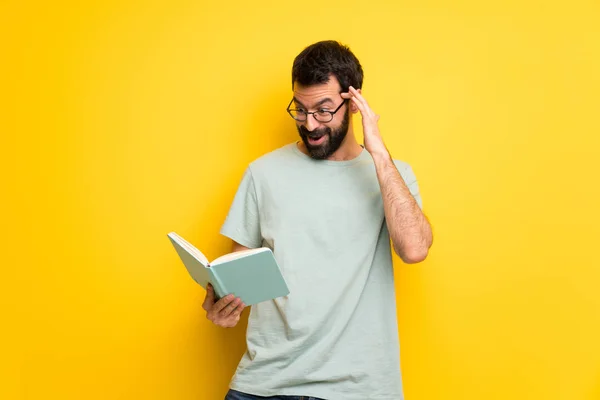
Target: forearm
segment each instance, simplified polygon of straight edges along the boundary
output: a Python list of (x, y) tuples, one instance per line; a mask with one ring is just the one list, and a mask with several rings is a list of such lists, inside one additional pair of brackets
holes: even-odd
[(430, 225), (401, 176), (384, 144), (378, 125), (379, 115), (375, 114), (362, 95), (360, 90), (350, 86), (348, 93), (343, 93), (342, 97), (351, 99), (355, 112), (357, 108), (361, 112), (364, 140), (364, 146), (374, 159), (376, 171), (382, 194), (385, 215), (388, 228), (395, 252), (407, 263), (416, 263), (425, 259), (432, 242), (432, 234)]
[(372, 154), (382, 195), (385, 217), (392, 242), (395, 252), (407, 263), (416, 263), (425, 259), (432, 242), (432, 233), (430, 225), (396, 167), (390, 155), (386, 150)]

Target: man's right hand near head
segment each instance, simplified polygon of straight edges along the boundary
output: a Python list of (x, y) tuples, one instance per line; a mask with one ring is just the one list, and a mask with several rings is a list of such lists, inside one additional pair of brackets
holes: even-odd
[(208, 319), (218, 326), (229, 328), (236, 326), (240, 319), (240, 315), (245, 307), (240, 298), (236, 298), (234, 295), (230, 294), (216, 301), (215, 300), (215, 296), (214, 289), (211, 284), (208, 284), (205, 298), (202, 307), (206, 311)]

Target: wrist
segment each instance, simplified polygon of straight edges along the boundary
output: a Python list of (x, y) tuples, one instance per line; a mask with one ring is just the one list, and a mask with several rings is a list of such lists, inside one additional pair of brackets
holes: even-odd
[(381, 147), (374, 149), (370, 149), (369, 152), (371, 155), (375, 163), (392, 161), (392, 160), (391, 156), (386, 147), (382, 145)]

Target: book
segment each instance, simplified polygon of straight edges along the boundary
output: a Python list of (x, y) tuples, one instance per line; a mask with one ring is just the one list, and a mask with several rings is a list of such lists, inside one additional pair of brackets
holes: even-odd
[(240, 299), (247, 306), (274, 299), (283, 296), (287, 296), (290, 292), (272, 251), (269, 247), (263, 247), (225, 254), (210, 262), (199, 250), (176, 233), (172, 232), (167, 235), (192, 279), (205, 289), (209, 283), (213, 286), (217, 300), (229, 294), (233, 294)]

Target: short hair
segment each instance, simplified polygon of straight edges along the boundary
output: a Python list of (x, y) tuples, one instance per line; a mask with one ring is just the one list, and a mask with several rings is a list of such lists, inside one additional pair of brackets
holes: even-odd
[(298, 54), (294, 60), (292, 70), (292, 90), (295, 83), (305, 86), (325, 83), (329, 81), (331, 75), (335, 76), (341, 87), (342, 91), (347, 92), (351, 86), (357, 89), (362, 88), (363, 78), (363, 69), (358, 59), (351, 51), (348, 47), (334, 40), (327, 40), (315, 43), (305, 48), (302, 52)]

